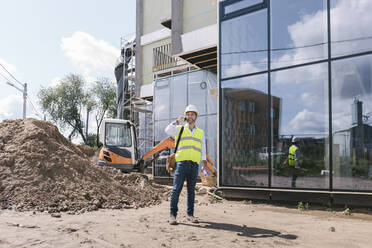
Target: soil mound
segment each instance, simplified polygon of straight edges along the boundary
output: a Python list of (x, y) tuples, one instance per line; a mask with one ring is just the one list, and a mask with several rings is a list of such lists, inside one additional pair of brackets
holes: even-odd
[(35, 210), (52, 212), (67, 211), (88, 211), (100, 208), (134, 208), (147, 206), (160, 203), (165, 189), (161, 186), (153, 183), (145, 176), (138, 174), (125, 174), (115, 169), (108, 167), (100, 167), (91, 162), (84, 149), (73, 144), (62, 135), (52, 123), (33, 119), (24, 120), (4, 120), (0, 125), (0, 209), (10, 208), (18, 210)]

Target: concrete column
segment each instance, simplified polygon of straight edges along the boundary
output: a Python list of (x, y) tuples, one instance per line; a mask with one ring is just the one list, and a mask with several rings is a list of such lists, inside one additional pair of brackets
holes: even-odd
[(184, 1), (182, 0), (172, 0), (171, 13), (172, 26), (171, 35), (171, 54), (173, 55), (178, 54), (182, 52), (182, 44), (181, 35), (183, 32), (183, 5)]
[(142, 66), (143, 56), (141, 44), (141, 37), (143, 34), (143, 20), (144, 16), (143, 7), (143, 1), (145, 0), (136, 0), (136, 45), (135, 52), (136, 50), (135, 59), (135, 64), (136, 84), (136, 90), (135, 88), (136, 96), (138, 97), (140, 96), (140, 92), (142, 84), (143, 77), (142, 76)]

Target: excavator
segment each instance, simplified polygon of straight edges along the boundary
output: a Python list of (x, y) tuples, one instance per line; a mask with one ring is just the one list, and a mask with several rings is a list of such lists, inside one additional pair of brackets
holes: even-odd
[[(138, 171), (141, 173), (158, 158), (161, 152), (175, 148), (174, 137), (169, 137), (164, 139), (158, 144), (141, 157), (138, 152), (137, 145), (137, 141), (135, 125), (130, 120), (116, 119), (103, 119), (100, 129), (100, 134), (99, 139), (103, 145), (102, 149), (100, 150), (98, 163), (97, 164), (101, 166), (110, 166), (119, 169), (124, 172)], [(207, 154), (207, 169), (216, 177), (216, 171), (213, 163)]]

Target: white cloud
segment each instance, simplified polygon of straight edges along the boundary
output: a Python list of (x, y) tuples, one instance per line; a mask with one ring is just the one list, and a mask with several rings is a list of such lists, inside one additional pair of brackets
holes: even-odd
[(60, 83), (61, 79), (60, 77), (55, 77), (53, 78), (52, 78), (49, 85), (50, 87), (54, 87), (58, 85)]
[[(227, 69), (223, 69), (223, 75), (222, 75), (224, 78), (231, 77), (244, 74), (256, 72), (260, 71), (265, 70), (264, 66), (263, 65), (268, 62), (264, 59), (260, 61), (257, 63), (262, 65), (258, 67), (257, 68), (254, 64), (247, 60), (241, 60), (238, 65), (237, 62), (231, 62), (230, 61), (231, 65), (221, 65)], [(225, 60), (228, 61), (232, 59), (233, 58), (229, 58)]]
[(13, 119), (22, 118), (23, 112), (23, 99), (21, 95), (22, 94), (15, 94), (5, 97), (7, 98), (0, 99), (0, 121), (1, 121), (5, 119)]
[(99, 77), (105, 76), (112, 77), (116, 59), (120, 54), (120, 49), (116, 48), (106, 41), (97, 39), (91, 35), (84, 32), (79, 31), (74, 33), (71, 37), (63, 37), (61, 40), (61, 48), (67, 57), (71, 62), (83, 75), (88, 81)]
[(317, 134), (326, 132), (325, 131), (325, 120), (327, 120), (326, 116), (324, 114), (320, 113), (312, 112), (306, 109), (304, 109), (304, 110), (300, 112), (291, 120), (289, 124), (292, 131), (292, 132), (297, 133), (317, 133)]
[[(16, 67), (13, 65), (7, 62), (3, 59), (0, 58), (0, 62), (10, 73), (14, 74), (16, 71)], [(4, 72), (4, 75), (8, 77), (10, 79), (11, 79), (9, 75), (5, 73), (4, 68), (0, 67), (0, 71), (3, 72)]]
[[(347, 42), (334, 42), (364, 37), (372, 35), (371, 27), (372, 19), (370, 12), (372, 8), (372, 1), (368, 0), (360, 0), (356, 1), (344, 0), (340, 0), (331, 8), (332, 28), (332, 54), (342, 55), (346, 52), (353, 51), (359, 52), (372, 49), (371, 39)], [(326, 10), (320, 10), (312, 15), (303, 15), (299, 21), (291, 25), (287, 28), (294, 47), (300, 47), (315, 44), (325, 43), (326, 44), (310, 47), (297, 49), (294, 51), (290, 51), (277, 59), (273, 59), (274, 65), (286, 66), (318, 60), (327, 58), (327, 34), (326, 30), (327, 20), (327, 14)], [(326, 70), (322, 70), (320, 66), (326, 66), (326, 64), (319, 66), (312, 66), (306, 67), (300, 73), (296, 73), (296, 70), (289, 70), (288, 73), (276, 73), (276, 82), (283, 83), (293, 82), (306, 83), (308, 78), (324, 78)]]
[(320, 104), (324, 104), (325, 101), (323, 92), (317, 92), (317, 94), (314, 92), (306, 92), (301, 95), (301, 99), (305, 106), (310, 107), (316, 106)]

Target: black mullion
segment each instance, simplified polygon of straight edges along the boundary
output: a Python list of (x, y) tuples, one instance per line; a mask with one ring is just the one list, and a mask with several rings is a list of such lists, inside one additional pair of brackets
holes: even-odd
[(366, 51), (368, 52), (354, 53), (356, 54), (345, 55), (337, 57), (331, 58), (331, 61), (335, 61), (345, 59), (361, 56), (366, 55), (371, 55), (372, 53), (372, 51)]
[[(220, 17), (220, 21), (223, 21), (228, 20), (233, 18), (238, 17), (242, 15), (257, 11), (263, 9), (267, 8), (267, 3), (264, 1), (265, 2), (261, 3), (242, 9), (238, 10), (234, 12), (224, 15), (224, 6), (220, 12), (221, 16)], [(226, 3), (225, 6), (227, 5)]]
[(271, 98), (271, 31), (271, 19), (270, 17), (271, 13), (270, 2), (268, 2), (267, 13), (267, 40), (268, 38), (267, 45), (268, 50), (267, 52), (268, 60), (267, 58), (268, 64), (267, 66), (268, 70), (268, 121), (268, 148), (269, 146), (268, 153), (269, 153), (268, 160), (268, 187), (271, 188), (271, 171), (272, 173), (271, 164), (272, 166), (271, 161), (272, 161), (271, 157), (272, 137), (273, 135), (271, 121), (271, 114), (272, 108), (271, 103), (272, 105)]
[(328, 46), (328, 93), (329, 101), (328, 99), (329, 107), (329, 159), (329, 188), (331, 192), (333, 189), (333, 149), (332, 118), (332, 76), (331, 55), (331, 34), (330, 13), (330, 0), (327, 0), (327, 24)]
[(219, 125), (218, 132), (218, 163), (217, 167), (218, 173), (218, 186), (222, 186), (222, 158), (221, 160), (222, 154), (222, 141), (221, 143), (222, 133), (221, 129), (222, 125), (222, 104), (223, 98), (221, 98), (222, 96), (221, 83), (222, 82), (221, 77), (221, 50), (220, 46), (221, 42), (221, 25), (222, 19), (221, 21), (224, 6), (223, 2), (219, 2), (219, 19), (218, 23), (219, 29), (219, 38), (218, 36), (219, 41), (218, 42), (219, 46), (217, 47), (218, 51), (218, 81), (218, 114), (217, 116)]
[[(326, 62), (328, 62), (328, 59), (322, 59), (324, 60), (320, 60), (306, 63), (289, 66), (280, 68), (270, 69), (270, 72), (275, 72), (290, 69), (311, 65), (318, 64)], [(252, 73), (244, 74), (236, 76), (224, 78), (220, 79), (224, 81), (227, 80), (237, 79), (239, 78), (251, 76), (267, 73), (268, 73), (268, 70), (263, 70), (265, 71), (261, 71)], [(372, 53), (371, 51), (370, 53)]]

